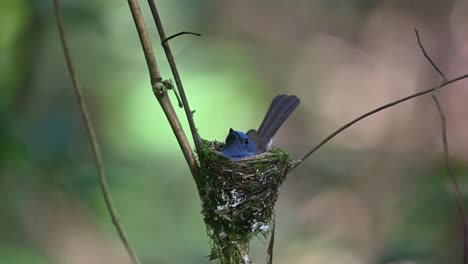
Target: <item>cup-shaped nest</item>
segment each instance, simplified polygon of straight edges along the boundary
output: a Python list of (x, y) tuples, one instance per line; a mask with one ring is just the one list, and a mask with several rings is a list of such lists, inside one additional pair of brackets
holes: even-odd
[(212, 242), (212, 258), (219, 258), (222, 263), (232, 263), (222, 261), (225, 257), (232, 258), (233, 263), (240, 263), (235, 259), (247, 257), (244, 253), (248, 251), (248, 245), (251, 238), (259, 234), (267, 236), (270, 232), (275, 203), (277, 199), (280, 187), (295, 162), (287, 153), (279, 148), (273, 148), (271, 151), (247, 158), (235, 161), (231, 161), (219, 152), (223, 144), (218, 142), (203, 141), (202, 148), (198, 155), (201, 166), (200, 192), (204, 216)]

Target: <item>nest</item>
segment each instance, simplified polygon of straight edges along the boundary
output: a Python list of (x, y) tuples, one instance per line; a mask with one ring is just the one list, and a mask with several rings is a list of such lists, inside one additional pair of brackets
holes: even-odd
[(203, 147), (199, 154), (202, 171), (200, 189), (204, 218), (212, 244), (210, 259), (218, 259), (220, 263), (249, 263), (247, 252), (251, 238), (260, 235), (267, 237), (271, 230), (272, 217), (275, 203), (277, 199), (280, 187), (295, 162), (287, 153), (276, 147), (269, 152), (237, 161), (230, 161), (218, 151), (223, 145), (218, 142), (203, 141)]

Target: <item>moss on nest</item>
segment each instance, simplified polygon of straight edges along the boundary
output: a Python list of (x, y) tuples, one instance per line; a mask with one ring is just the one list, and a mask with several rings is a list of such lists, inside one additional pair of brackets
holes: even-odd
[(201, 166), (201, 181), (200, 192), (205, 220), (212, 243), (211, 259), (218, 259), (220, 263), (249, 263), (247, 252), (250, 239), (254, 236), (261, 234), (266, 237), (269, 233), (275, 204), (280, 187), (295, 162), (286, 152), (278, 148), (274, 148), (269, 152), (236, 161), (231, 161), (222, 155), (219, 151), (222, 146), (220, 142), (203, 140), (199, 159)]

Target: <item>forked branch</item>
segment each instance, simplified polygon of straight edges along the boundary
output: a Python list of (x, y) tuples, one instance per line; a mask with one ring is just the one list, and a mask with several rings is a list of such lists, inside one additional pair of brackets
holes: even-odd
[[(194, 179), (198, 187), (199, 177), (199, 170), (198, 165), (193, 153), (192, 149), (182, 128), (179, 120), (175, 112), (172, 104), (167, 93), (164, 89), (165, 85), (161, 78), (152, 47), (139, 4), (137, 0), (128, 0), (129, 7), (131, 11), (133, 18), (140, 40), (147, 63), (150, 79), (154, 94), (160, 104), (177, 139)], [(186, 101), (185, 93), (179, 91), (182, 97), (182, 102)], [(188, 108), (184, 109), (187, 111)]]
[[(437, 94), (438, 90), (435, 90), (432, 96), (434, 102), (438, 111), (441, 122), (442, 138), (443, 147), (444, 151), (444, 160), (447, 172), (448, 175), (451, 181), (456, 194), (457, 202), (458, 207), (463, 226), (463, 263), (467, 264), (468, 258), (468, 239), (467, 232), (468, 229), (464, 204), (462, 197), (456, 178), (454, 174), (450, 163), (449, 154), (446, 120), (445, 115), (438, 99), (437, 98)], [(415, 33), (417, 38), (418, 44), (423, 54), (426, 59), (438, 74), (446, 81), (447, 79), (445, 75), (431, 58), (426, 51), (421, 41), (418, 30), (415, 28)]]
[(339, 128), (324, 139), (303, 156), (296, 164), (293, 169), (298, 167), (305, 160), (312, 154), (314, 153), (325, 144), (340, 133), (353, 125), (358, 122), (370, 116), (386, 109), (394, 106), (414, 98), (427, 94), (436, 90), (447, 86), (451, 84), (468, 78), (468, 74), (467, 74), (448, 80), (444, 81), (443, 83), (438, 86), (407, 96), (384, 105), (379, 107), (364, 114), (358, 117)]
[(169, 64), (175, 80), (176, 85), (180, 95), (185, 112), (197, 151), (200, 151), (200, 138), (196, 127), (193, 118), (193, 113), (190, 108), (188, 100), (177, 68), (174, 57), (171, 50), (169, 45), (168, 40), (182, 34), (190, 34), (199, 35), (198, 33), (188, 32), (182, 32), (174, 35), (168, 38), (166, 36), (163, 25), (154, 0), (147, 0), (150, 7), (154, 21), (156, 25), (161, 41), (164, 50)]

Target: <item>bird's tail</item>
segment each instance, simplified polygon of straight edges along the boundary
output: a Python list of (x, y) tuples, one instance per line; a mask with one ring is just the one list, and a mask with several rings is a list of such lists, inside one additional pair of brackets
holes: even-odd
[(262, 123), (257, 131), (261, 138), (267, 142), (274, 136), (281, 126), (289, 116), (297, 107), (299, 105), (300, 101), (298, 97), (293, 95), (277, 95), (273, 100), (268, 110)]

